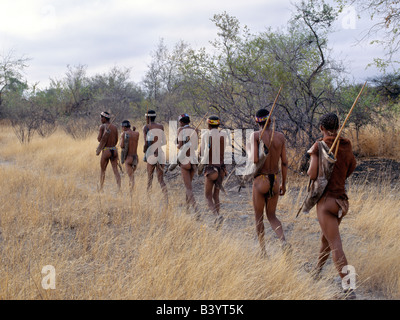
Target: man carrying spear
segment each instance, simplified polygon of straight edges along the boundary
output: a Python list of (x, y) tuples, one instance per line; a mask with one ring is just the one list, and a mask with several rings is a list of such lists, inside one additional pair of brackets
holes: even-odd
[[(272, 228), (285, 247), (287, 245), (281, 223), (276, 216), (276, 210), (279, 196), (285, 195), (286, 191), (286, 183), (288, 162), (286, 153), (285, 138), (283, 134), (279, 132), (274, 132), (270, 127), (270, 116), (273, 109), (271, 109), (271, 113), (265, 109), (260, 109), (256, 114), (255, 120), (261, 129), (253, 134), (251, 142), (254, 145), (253, 160), (256, 165), (260, 162), (259, 153), (260, 141), (262, 147), (267, 154), (263, 164), (254, 175), (252, 194), (253, 205), (255, 213), (256, 230), (262, 253), (265, 256), (266, 255), (263, 218), (265, 206), (267, 218)], [(279, 161), (281, 164), (282, 179), (280, 181), (279, 170)]]
[[(342, 273), (343, 268), (348, 265), (346, 257), (342, 247), (341, 237), (339, 231), (339, 226), (343, 218), (347, 214), (349, 207), (349, 203), (345, 188), (346, 179), (351, 175), (356, 166), (356, 161), (352, 151), (352, 147), (351, 142), (347, 139), (340, 137), (336, 161), (326, 187), (321, 197), (317, 203), (317, 216), (322, 232), (321, 243), (318, 261), (314, 271), (314, 277), (318, 277), (331, 252), (333, 260), (341, 278), (344, 278), (347, 274)], [(332, 146), (337, 134), (339, 127), (339, 121), (337, 115), (333, 113), (328, 113), (323, 116), (320, 121), (320, 129), (323, 135), (321, 141), (325, 142), (328, 147)], [(311, 156), (310, 165), (307, 173), (312, 181), (317, 179), (319, 167), (319, 145), (317, 141), (308, 152)]]
[[(318, 278), (331, 252), (334, 263), (342, 280), (347, 276), (347, 270), (348, 263), (343, 249), (339, 230), (339, 226), (344, 216), (348, 213), (349, 205), (348, 197), (346, 193), (345, 185), (347, 178), (354, 172), (356, 165), (355, 157), (352, 151), (352, 146), (350, 141), (340, 136), (343, 129), (349, 117), (366, 85), (365, 83), (355, 101), (339, 131), (339, 120), (336, 114), (332, 113), (328, 113), (321, 117), (319, 127), (324, 137), (318, 141), (312, 146), (308, 152), (311, 158), (309, 168), (307, 172), (310, 180), (314, 182), (315, 190), (310, 189), (313, 193), (318, 195), (318, 198), (308, 195), (305, 202), (303, 212), (308, 212), (316, 202), (317, 217), (322, 231), (321, 243), (318, 261), (313, 273), (315, 278)], [(354, 288), (343, 288), (347, 299), (356, 299)], [(335, 150), (335, 154), (331, 153)]]

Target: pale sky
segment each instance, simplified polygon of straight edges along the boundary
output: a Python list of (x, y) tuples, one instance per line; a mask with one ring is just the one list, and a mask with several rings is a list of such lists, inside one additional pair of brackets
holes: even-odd
[[(292, 13), (294, 0), (142, 0), (1, 0), (0, 23), (0, 51), (3, 55), (13, 49), (17, 56), (30, 57), (29, 66), (25, 71), (26, 78), (30, 84), (39, 82), (42, 88), (48, 86), (49, 78), (61, 79), (67, 70), (67, 65), (86, 65), (88, 75), (107, 72), (114, 66), (131, 68), (131, 78), (135, 83), (141, 82), (151, 58), (151, 52), (155, 50), (162, 37), (169, 48), (182, 39), (194, 48), (207, 47), (209, 42), (216, 38), (216, 28), (211, 20), (214, 14), (225, 12), (235, 17), (253, 33), (264, 31), (268, 27), (276, 28), (284, 27)], [(357, 81), (361, 82), (377, 73), (374, 68), (365, 69), (374, 57), (382, 55), (381, 48), (368, 45), (355, 45), (355, 41), (371, 23), (369, 19), (357, 20), (355, 10), (350, 9), (340, 17), (335, 26), (336, 32), (331, 35), (329, 45), (335, 58), (345, 59), (347, 71)]]

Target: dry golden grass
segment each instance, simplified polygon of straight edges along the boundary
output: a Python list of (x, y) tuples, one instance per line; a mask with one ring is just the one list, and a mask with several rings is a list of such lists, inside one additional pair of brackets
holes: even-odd
[(360, 129), (358, 142), (357, 142), (355, 129), (347, 130), (347, 135), (352, 141), (355, 152), (357, 152), (359, 156), (368, 157), (383, 157), (391, 159), (400, 159), (400, 121), (395, 121), (390, 124), (386, 124), (386, 130), (369, 125), (364, 126)]
[[(250, 217), (238, 226), (228, 224), (218, 233), (207, 221), (211, 214), (205, 211), (203, 222), (198, 222), (185, 212), (181, 187), (174, 181), (168, 181), (170, 201), (168, 207), (162, 200), (162, 193), (155, 179), (152, 198), (146, 196), (146, 176), (142, 160), (136, 173), (136, 187), (133, 195), (129, 196), (127, 176), (123, 176), (123, 193), (116, 195), (116, 186), (111, 168), (107, 169), (104, 194), (96, 192), (99, 175), (99, 157), (95, 157), (96, 135), (84, 141), (74, 141), (60, 131), (45, 139), (35, 137), (30, 145), (20, 145), (9, 127), (0, 126), (0, 232), (0, 299), (233, 299), (257, 300), (266, 299), (333, 299), (338, 291), (337, 285), (331, 282), (336, 275), (332, 262), (328, 264), (321, 281), (315, 282), (301, 267), (304, 262), (316, 260), (319, 246), (319, 228), (314, 211), (295, 220), (294, 215), (303, 196), (304, 179), (289, 178), (288, 193), (278, 203), (278, 215), (282, 220), (287, 237), (293, 248), (293, 255), (283, 254), (267, 222), (268, 259), (260, 258), (248, 191), (242, 192), (241, 197), (221, 195), (223, 214), (233, 221), (240, 221), (238, 215), (247, 213)], [(349, 261), (356, 268), (360, 290), (368, 298), (400, 299), (399, 239), (400, 219), (397, 192), (388, 186), (379, 192), (367, 186), (351, 186), (351, 211), (341, 227), (345, 251)], [(42, 289), (42, 266), (53, 265), (56, 271), (56, 290)], [(200, 192), (197, 197), (200, 204), (204, 204)]]

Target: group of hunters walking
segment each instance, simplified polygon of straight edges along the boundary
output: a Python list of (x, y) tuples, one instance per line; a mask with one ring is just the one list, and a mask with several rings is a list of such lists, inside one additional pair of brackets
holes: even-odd
[[(308, 151), (310, 162), (307, 173), (311, 181), (317, 181), (324, 169), (321, 168), (323, 160), (321, 150), (323, 146), (330, 148), (336, 142), (336, 158), (326, 185), (315, 202), (318, 219), (322, 233), (318, 260), (315, 266), (310, 270), (315, 278), (319, 277), (323, 267), (331, 252), (334, 264), (341, 278), (345, 278), (344, 267), (348, 264), (343, 249), (338, 226), (350, 208), (345, 188), (346, 179), (351, 175), (357, 165), (352, 150), (351, 141), (338, 135), (339, 121), (337, 114), (329, 113), (321, 117), (319, 126), (322, 136)], [(264, 208), (269, 223), (281, 242), (284, 250), (290, 250), (290, 246), (286, 241), (283, 227), (276, 215), (278, 198), (285, 195), (288, 165), (285, 136), (271, 128), (270, 111), (264, 108), (257, 111), (255, 121), (260, 128), (251, 137), (252, 148), (246, 148), (249, 158), (257, 167), (257, 172), (252, 173), (252, 200), (255, 216), (255, 226), (262, 254), (266, 254), (264, 223)], [(200, 212), (193, 193), (192, 182), (196, 172), (204, 177), (204, 193), (208, 207), (215, 216), (215, 225), (218, 230), (223, 222), (223, 217), (220, 212), (220, 192), (223, 188), (222, 182), (227, 174), (224, 158), (226, 134), (219, 129), (221, 122), (218, 116), (210, 116), (206, 119), (208, 127), (199, 138), (199, 130), (191, 125), (189, 114), (181, 114), (179, 118), (176, 146), (179, 151), (184, 154), (186, 161), (182, 161), (179, 152), (176, 163), (171, 165), (166, 170), (172, 170), (179, 165), (186, 192), (186, 205), (193, 208), (196, 219), (200, 218)], [(138, 164), (138, 149), (139, 134), (127, 119), (121, 123), (122, 133), (119, 139), (117, 127), (111, 121), (110, 113), (102, 112), (98, 137), (101, 159), (100, 191), (103, 187), (107, 162), (111, 162), (118, 186), (121, 187), (121, 179), (118, 171), (119, 159), (116, 145), (120, 140), (121, 160), (129, 177), (131, 193), (134, 185), (134, 173)], [(144, 160), (147, 164), (148, 190), (152, 187), (153, 176), (155, 172), (165, 198), (168, 202), (167, 186), (164, 181), (165, 167), (165, 155), (161, 148), (166, 145), (165, 135), (154, 134), (155, 130), (164, 131), (164, 126), (156, 121), (156, 111), (148, 110), (145, 116), (147, 123), (143, 128), (144, 146)], [(353, 289), (349, 289), (345, 293), (352, 298), (356, 297)], [(198, 141), (200, 140), (200, 159), (195, 154)]]

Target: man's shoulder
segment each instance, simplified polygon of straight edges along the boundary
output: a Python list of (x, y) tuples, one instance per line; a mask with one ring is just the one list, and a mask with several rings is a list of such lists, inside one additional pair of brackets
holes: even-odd
[(109, 130), (114, 133), (118, 134), (118, 129), (116, 125), (112, 124), (108, 124), (105, 128)]
[(319, 142), (323, 141), (321, 140), (317, 140), (311, 147), (307, 152), (308, 154), (313, 155), (318, 155), (319, 149)]
[(286, 139), (285, 135), (281, 132), (277, 131), (275, 133), (276, 137), (282, 141), (285, 141)]
[(340, 144), (349, 145), (351, 146), (351, 140), (347, 138), (341, 137), (340, 138)]
[(143, 130), (160, 129), (164, 130), (164, 126), (162, 124), (153, 122), (153, 123), (150, 124), (146, 124), (143, 128)]
[(223, 140), (226, 138), (228, 138), (228, 133), (225, 131), (221, 131), (219, 132), (220, 136), (220, 139)]

